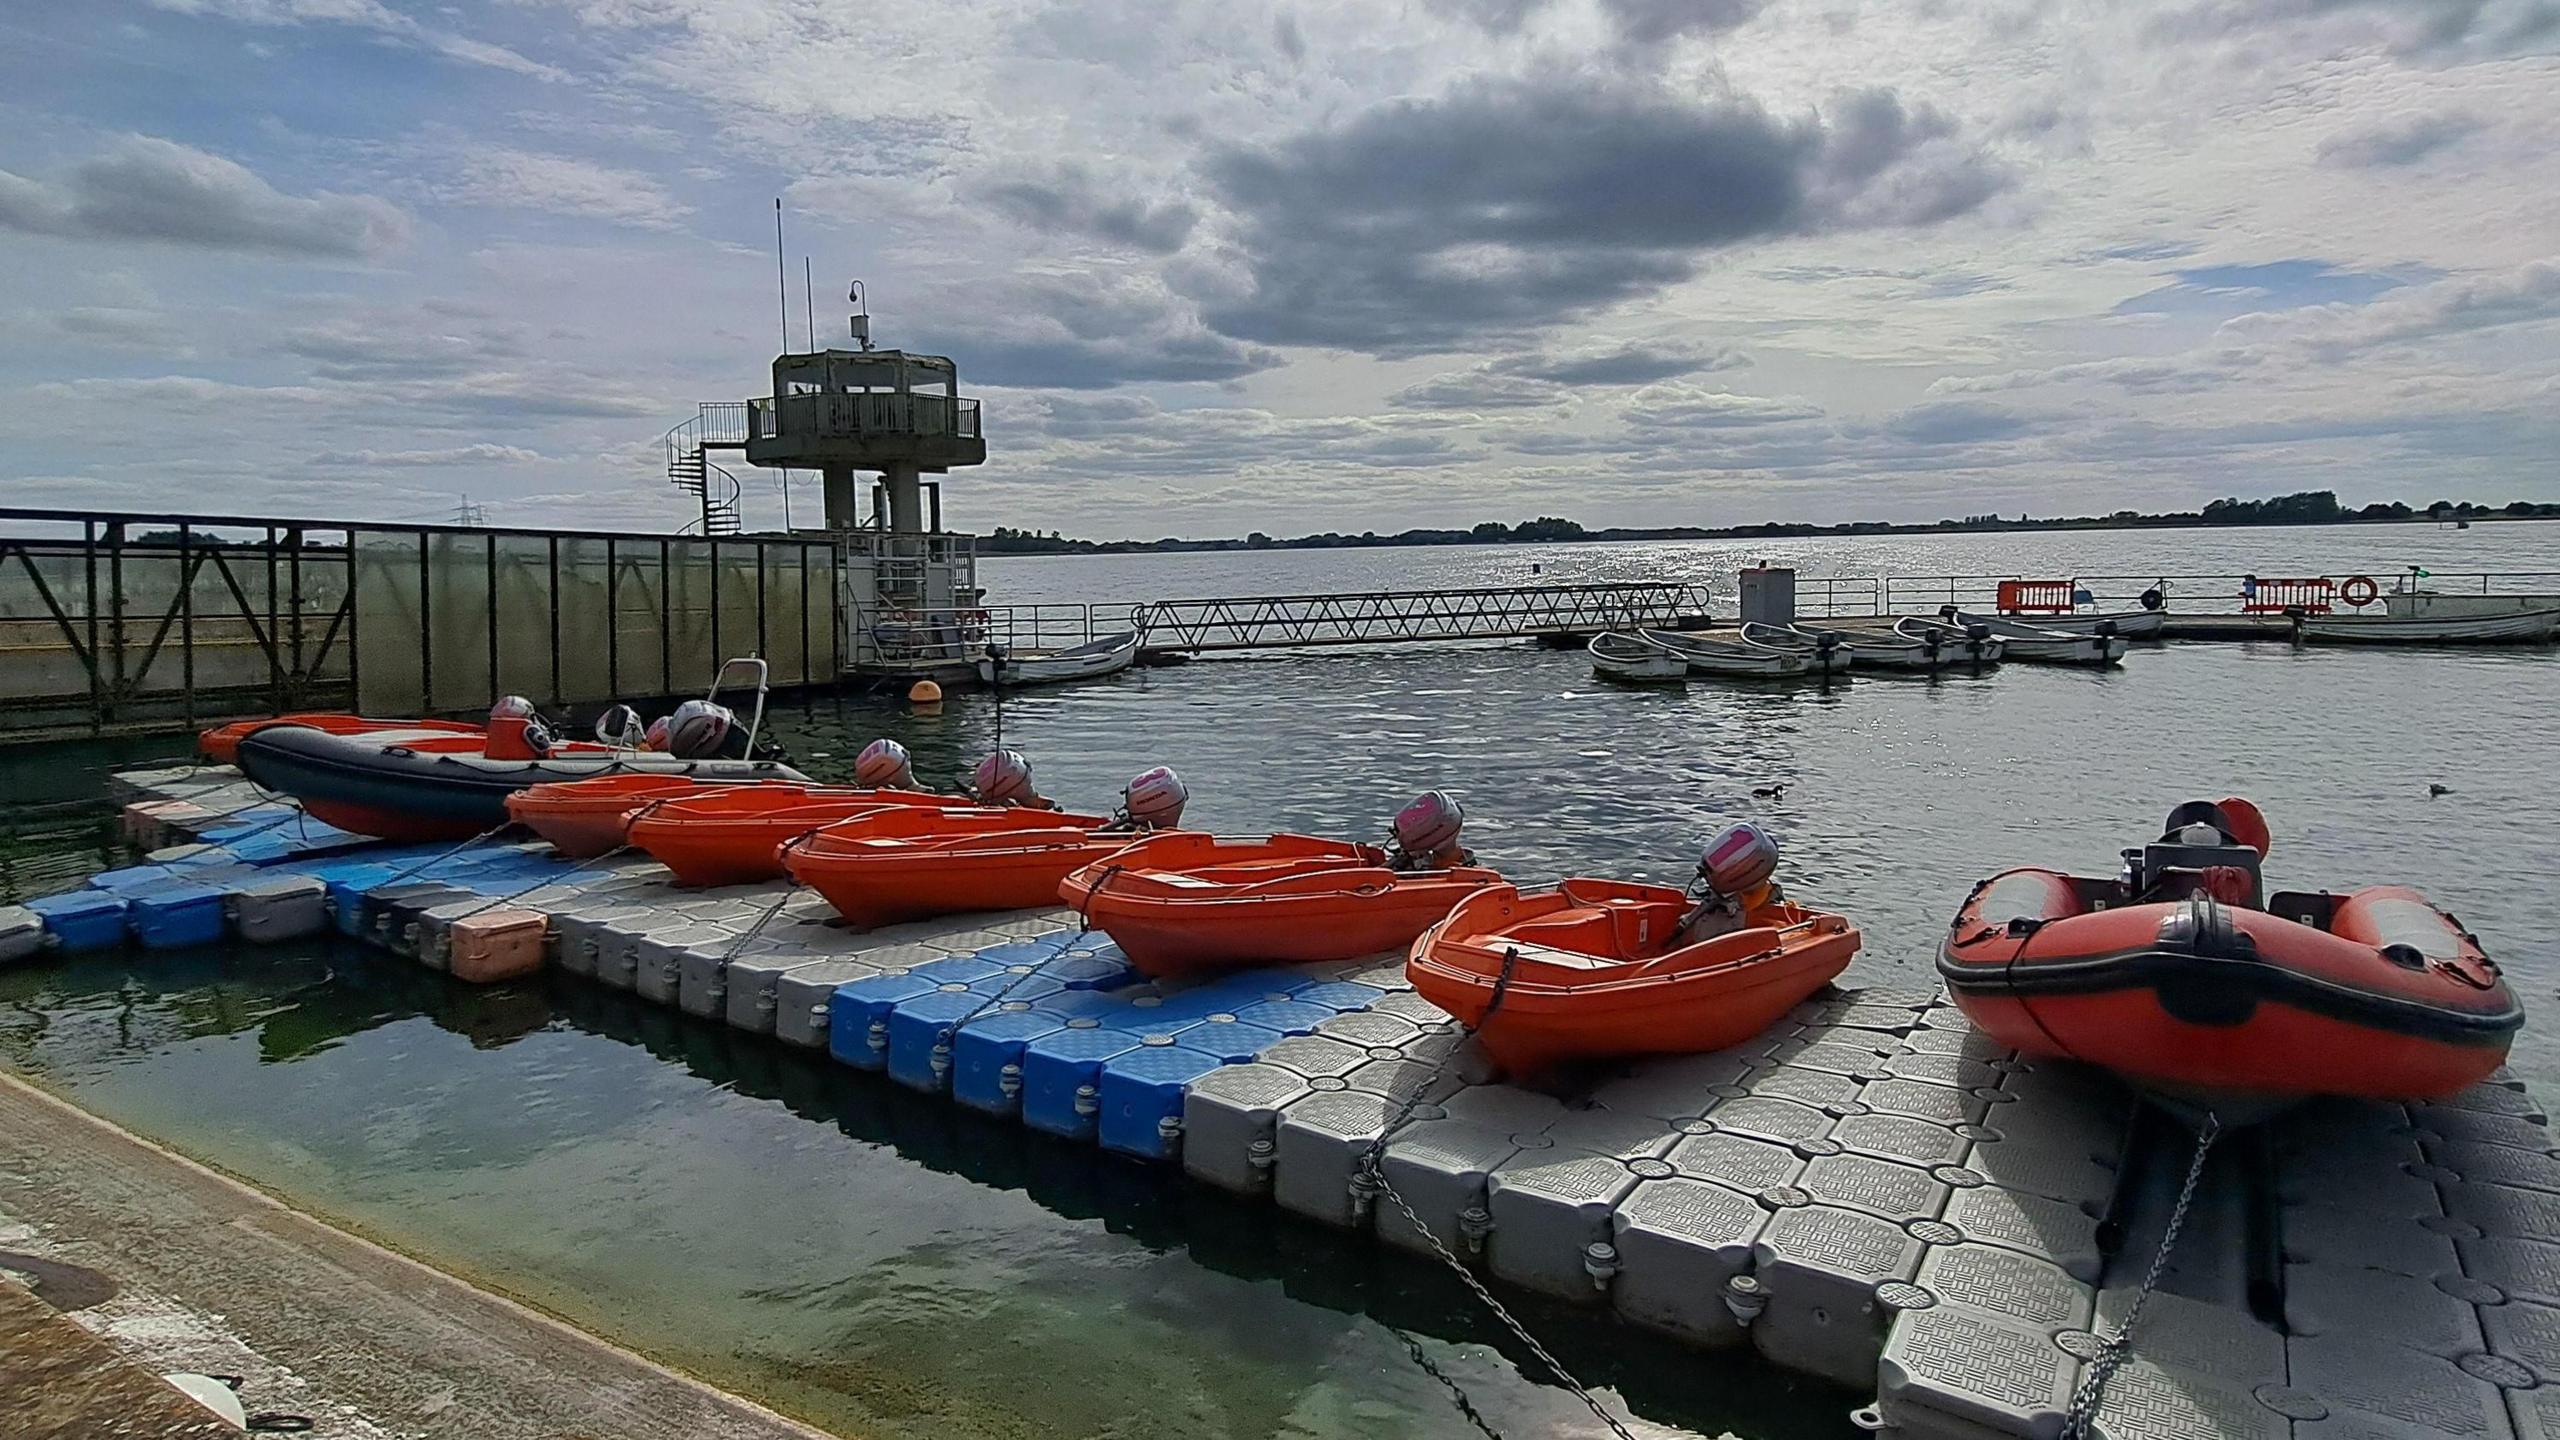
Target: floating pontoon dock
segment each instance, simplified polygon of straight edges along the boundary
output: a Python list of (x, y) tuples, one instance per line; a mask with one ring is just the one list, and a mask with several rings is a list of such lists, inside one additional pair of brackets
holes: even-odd
[[(1423, 1099), (1384, 1145), (1382, 1175), (1430, 1235), (1492, 1280), (1705, 1347), (1750, 1346), (1770, 1363), (1877, 1396), (1859, 1422), (1913, 1440), (2058, 1436), (2101, 1344), (2137, 1306), (2192, 1149), (2189, 1139), (2095, 1071), (2020, 1058), (1977, 1035), (1937, 992), (1876, 987), (1818, 997), (1759, 1039), (1726, 1052), (1619, 1067), (1561, 1096), (1486, 1082), (1453, 1022), (1406, 987), (1398, 958), (1253, 971), (1180, 987), (1147, 982), (1065, 911), (965, 917), (861, 935), (835, 927), (818, 898), (774, 885), (688, 893), (637, 858), (574, 865), (533, 846), (488, 843), (450, 854), (369, 844), (264, 802), (229, 770), (174, 769), (120, 777), (141, 840), (177, 846), (20, 912), (63, 948), (275, 940), (335, 927), (433, 967), (446, 964), (456, 921), (501, 907), (546, 916), (552, 964), (603, 985), (835, 1059), (952, 1103), (1118, 1152), (1400, 1247), (1428, 1245), (1396, 1205), (1361, 1182), (1361, 1156), (1419, 1086)], [(2125, 1361), (2102, 1391), (2094, 1432), (2118, 1440), (2560, 1437), (2560, 1326), (2560, 1152), (2521, 1082), (2500, 1079), (2444, 1105), (2320, 1104), (2215, 1146)]]

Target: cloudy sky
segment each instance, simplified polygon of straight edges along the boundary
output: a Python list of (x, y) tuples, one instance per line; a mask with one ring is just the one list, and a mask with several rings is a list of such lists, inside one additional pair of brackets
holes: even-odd
[[(986, 407), (991, 463), (950, 481), (948, 519), (1100, 536), (1389, 529), (1556, 512), (1599, 525), (2094, 511), (2329, 486), (2348, 498), (2560, 498), (2560, 0), (951, 0), (895, 7), (816, 0), (103, 0), (0, 11), (0, 467), (17, 502), (381, 518), (450, 517), (468, 496), (495, 523), (670, 527), (684, 518), (656, 440), (699, 401), (753, 395), (778, 341), (771, 200), (787, 200), (794, 334), (804, 253), (815, 259), (819, 335), (841, 334), (845, 280), (867, 281), (882, 341), (952, 355)], [(754, 476), (749, 519), (781, 519), (775, 479)]]

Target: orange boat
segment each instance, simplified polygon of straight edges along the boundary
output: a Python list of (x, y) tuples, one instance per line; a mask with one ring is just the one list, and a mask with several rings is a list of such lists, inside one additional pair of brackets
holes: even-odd
[(313, 712), (239, 721), (204, 729), (199, 736), (199, 751), (210, 764), (237, 765), (239, 741), (253, 730), (265, 725), (292, 724), (339, 735), (365, 735), (380, 732), (409, 732), (477, 737), (485, 734), (482, 725), (438, 720), (392, 720), (329, 712)]
[(775, 879), (785, 873), (776, 851), (784, 844), (835, 823), (884, 808), (949, 807), (956, 803), (951, 797), (911, 791), (777, 785), (721, 786), (701, 796), (656, 806), (627, 823), (626, 840), (667, 866), (678, 884), (707, 887)]
[(1095, 928), (1107, 932), (1140, 971), (1161, 976), (1273, 963), (1352, 959), (1399, 949), (1470, 894), (1501, 883), (1496, 871), (1470, 866), (1412, 871), (1389, 869), (1387, 854), (1376, 847), (1291, 834), (1246, 841), (1181, 832), (1152, 836), (1065, 878), (1057, 893)]
[(1860, 933), (1842, 917), (1767, 897), (1739, 912), (1738, 927), (1684, 944), (1681, 928), (1700, 907), (1690, 895), (1669, 887), (1575, 877), (1550, 890), (1525, 893), (1504, 884), (1469, 897), (1413, 944), (1406, 971), (1417, 992), (1471, 1028), (1488, 1054), (1507, 1071), (1521, 1075), (1572, 1059), (1703, 1052), (1729, 1047), (1762, 1032), (1843, 970), (1860, 948)]
[(1956, 915), (1937, 967), (1960, 1009), (1991, 1036), (2028, 1054), (2073, 1058), (2110, 1069), (2178, 1109), (2211, 1109), (2226, 1125), (2264, 1117), (2310, 1095), (2338, 1095), (2393, 1101), (2442, 1099), (2486, 1078), (2505, 1060), (2523, 1012), (2499, 971), (2455, 918), (2402, 885), (2258, 897), (2267, 832), (2253, 805), (2231, 800), (2180, 806), (2161, 840), (2132, 853), (2124, 875), (2103, 881), (2036, 867), (2007, 871), (1978, 885)]
[(905, 807), (873, 810), (786, 845), (780, 861), (793, 879), (816, 890), (856, 929), (948, 914), (1051, 906), (1058, 902), (1061, 879), (1072, 870), (1125, 848), (1134, 837), (1126, 830), (1108, 829), (1104, 817), (1008, 807)]
[(815, 788), (804, 784), (751, 781), (704, 781), (677, 774), (617, 774), (564, 783), (538, 785), (507, 796), (508, 816), (546, 841), (562, 856), (579, 860), (601, 856), (625, 846), (630, 819), (645, 808), (708, 795), (737, 784), (763, 785), (804, 794)]

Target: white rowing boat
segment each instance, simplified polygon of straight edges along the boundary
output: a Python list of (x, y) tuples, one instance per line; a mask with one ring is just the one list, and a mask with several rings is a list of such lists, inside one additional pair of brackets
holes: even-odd
[(2121, 634), (2077, 634), (2040, 626), (2008, 617), (1961, 611), (1948, 606), (1941, 611), (1941, 619), (1971, 629), (1978, 627), (2002, 641), (2004, 657), (2025, 662), (2069, 665), (2108, 666), (2120, 663), (2130, 644)]
[(1813, 656), (1759, 646), (1737, 635), (1665, 630), (1645, 630), (1636, 632), (1642, 639), (1681, 656), (1691, 674), (1739, 678), (1790, 678), (1823, 673)]
[(1827, 640), (1848, 649), (1850, 669), (1883, 669), (1921, 674), (1955, 664), (1965, 664), (1969, 656), (1938, 638), (1920, 638), (1875, 630), (1807, 630), (1804, 625), (1761, 625), (1757, 619), (1743, 625), (1743, 639), (1776, 651), (1809, 651)]
[(2162, 638), (2168, 614), (2164, 608), (2035, 616), (2031, 623), (2039, 628), (2083, 635), (2112, 633), (2130, 640), (2150, 640)]
[(1024, 685), (1054, 683), (1099, 677), (1125, 670), (1136, 661), (1141, 639), (1139, 632), (1132, 631), (1103, 636), (1065, 650), (991, 653), (978, 659), (975, 666), (981, 679), (991, 685)]
[(1924, 668), (1940, 668), (1961, 663), (1978, 667), (1999, 662), (2007, 652), (2004, 642), (1986, 629), (1956, 625), (1933, 617), (1907, 615), (1895, 623), (1894, 634), (1922, 648)]
[(1608, 632), (1595, 637), (1586, 647), (1596, 674), (1614, 679), (1636, 682), (1656, 682), (1685, 680), (1689, 667), (1684, 656), (1637, 635), (1621, 632)]
[(2298, 623), (2298, 637), (2308, 643), (2438, 645), (2517, 644), (2548, 643), (2560, 632), (2560, 608), (2528, 611), (2428, 617), (2304, 616)]
[(1810, 630), (1797, 625), (1778, 626), (1757, 622), (1745, 622), (1739, 629), (1740, 638), (1747, 643), (1805, 657), (1810, 668), (1825, 673), (1839, 673), (1847, 671), (1865, 660), (1865, 640), (1853, 642), (1847, 634), (1836, 630)]

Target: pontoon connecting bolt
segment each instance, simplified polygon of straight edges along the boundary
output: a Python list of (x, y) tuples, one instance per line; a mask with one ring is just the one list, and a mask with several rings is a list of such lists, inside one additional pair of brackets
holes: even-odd
[(866, 1033), (866, 1043), (868, 1048), (876, 1052), (885, 1053), (889, 1045), (889, 1029), (886, 1017), (872, 1021)]
[(1074, 1097), (1074, 1112), (1080, 1116), (1093, 1116), (1098, 1114), (1099, 1106), (1098, 1086), (1088, 1084), (1079, 1086)]
[(1371, 1167), (1364, 1165), (1355, 1169), (1350, 1179), (1348, 1187), (1354, 1223), (1366, 1225), (1373, 1211), (1375, 1200), (1384, 1183)]
[(1583, 1265), (1596, 1290), (1606, 1291), (1613, 1277), (1620, 1269), (1619, 1256), (1614, 1246), (1607, 1242), (1592, 1242), (1584, 1247)]
[(1766, 1309), (1769, 1299), (1767, 1288), (1756, 1277), (1748, 1275), (1735, 1275), (1726, 1282), (1724, 1299), (1728, 1309), (1741, 1327), (1748, 1328)]
[(1177, 1155), (1181, 1150), (1183, 1134), (1183, 1123), (1179, 1115), (1167, 1115), (1159, 1119), (1157, 1128), (1164, 1153), (1168, 1158)]
[(1008, 1063), (1000, 1068), (998, 1079), (999, 1092), (1009, 1100), (1018, 1098), (1023, 1086), (1021, 1065), (1017, 1063)]
[(1457, 1217), (1458, 1227), (1463, 1244), (1470, 1254), (1480, 1254), (1493, 1228), (1493, 1219), (1485, 1206), (1469, 1206), (1462, 1210)]
[(937, 1082), (946, 1081), (953, 1064), (951, 1041), (946, 1037), (937, 1040), (929, 1057), (929, 1067)]

